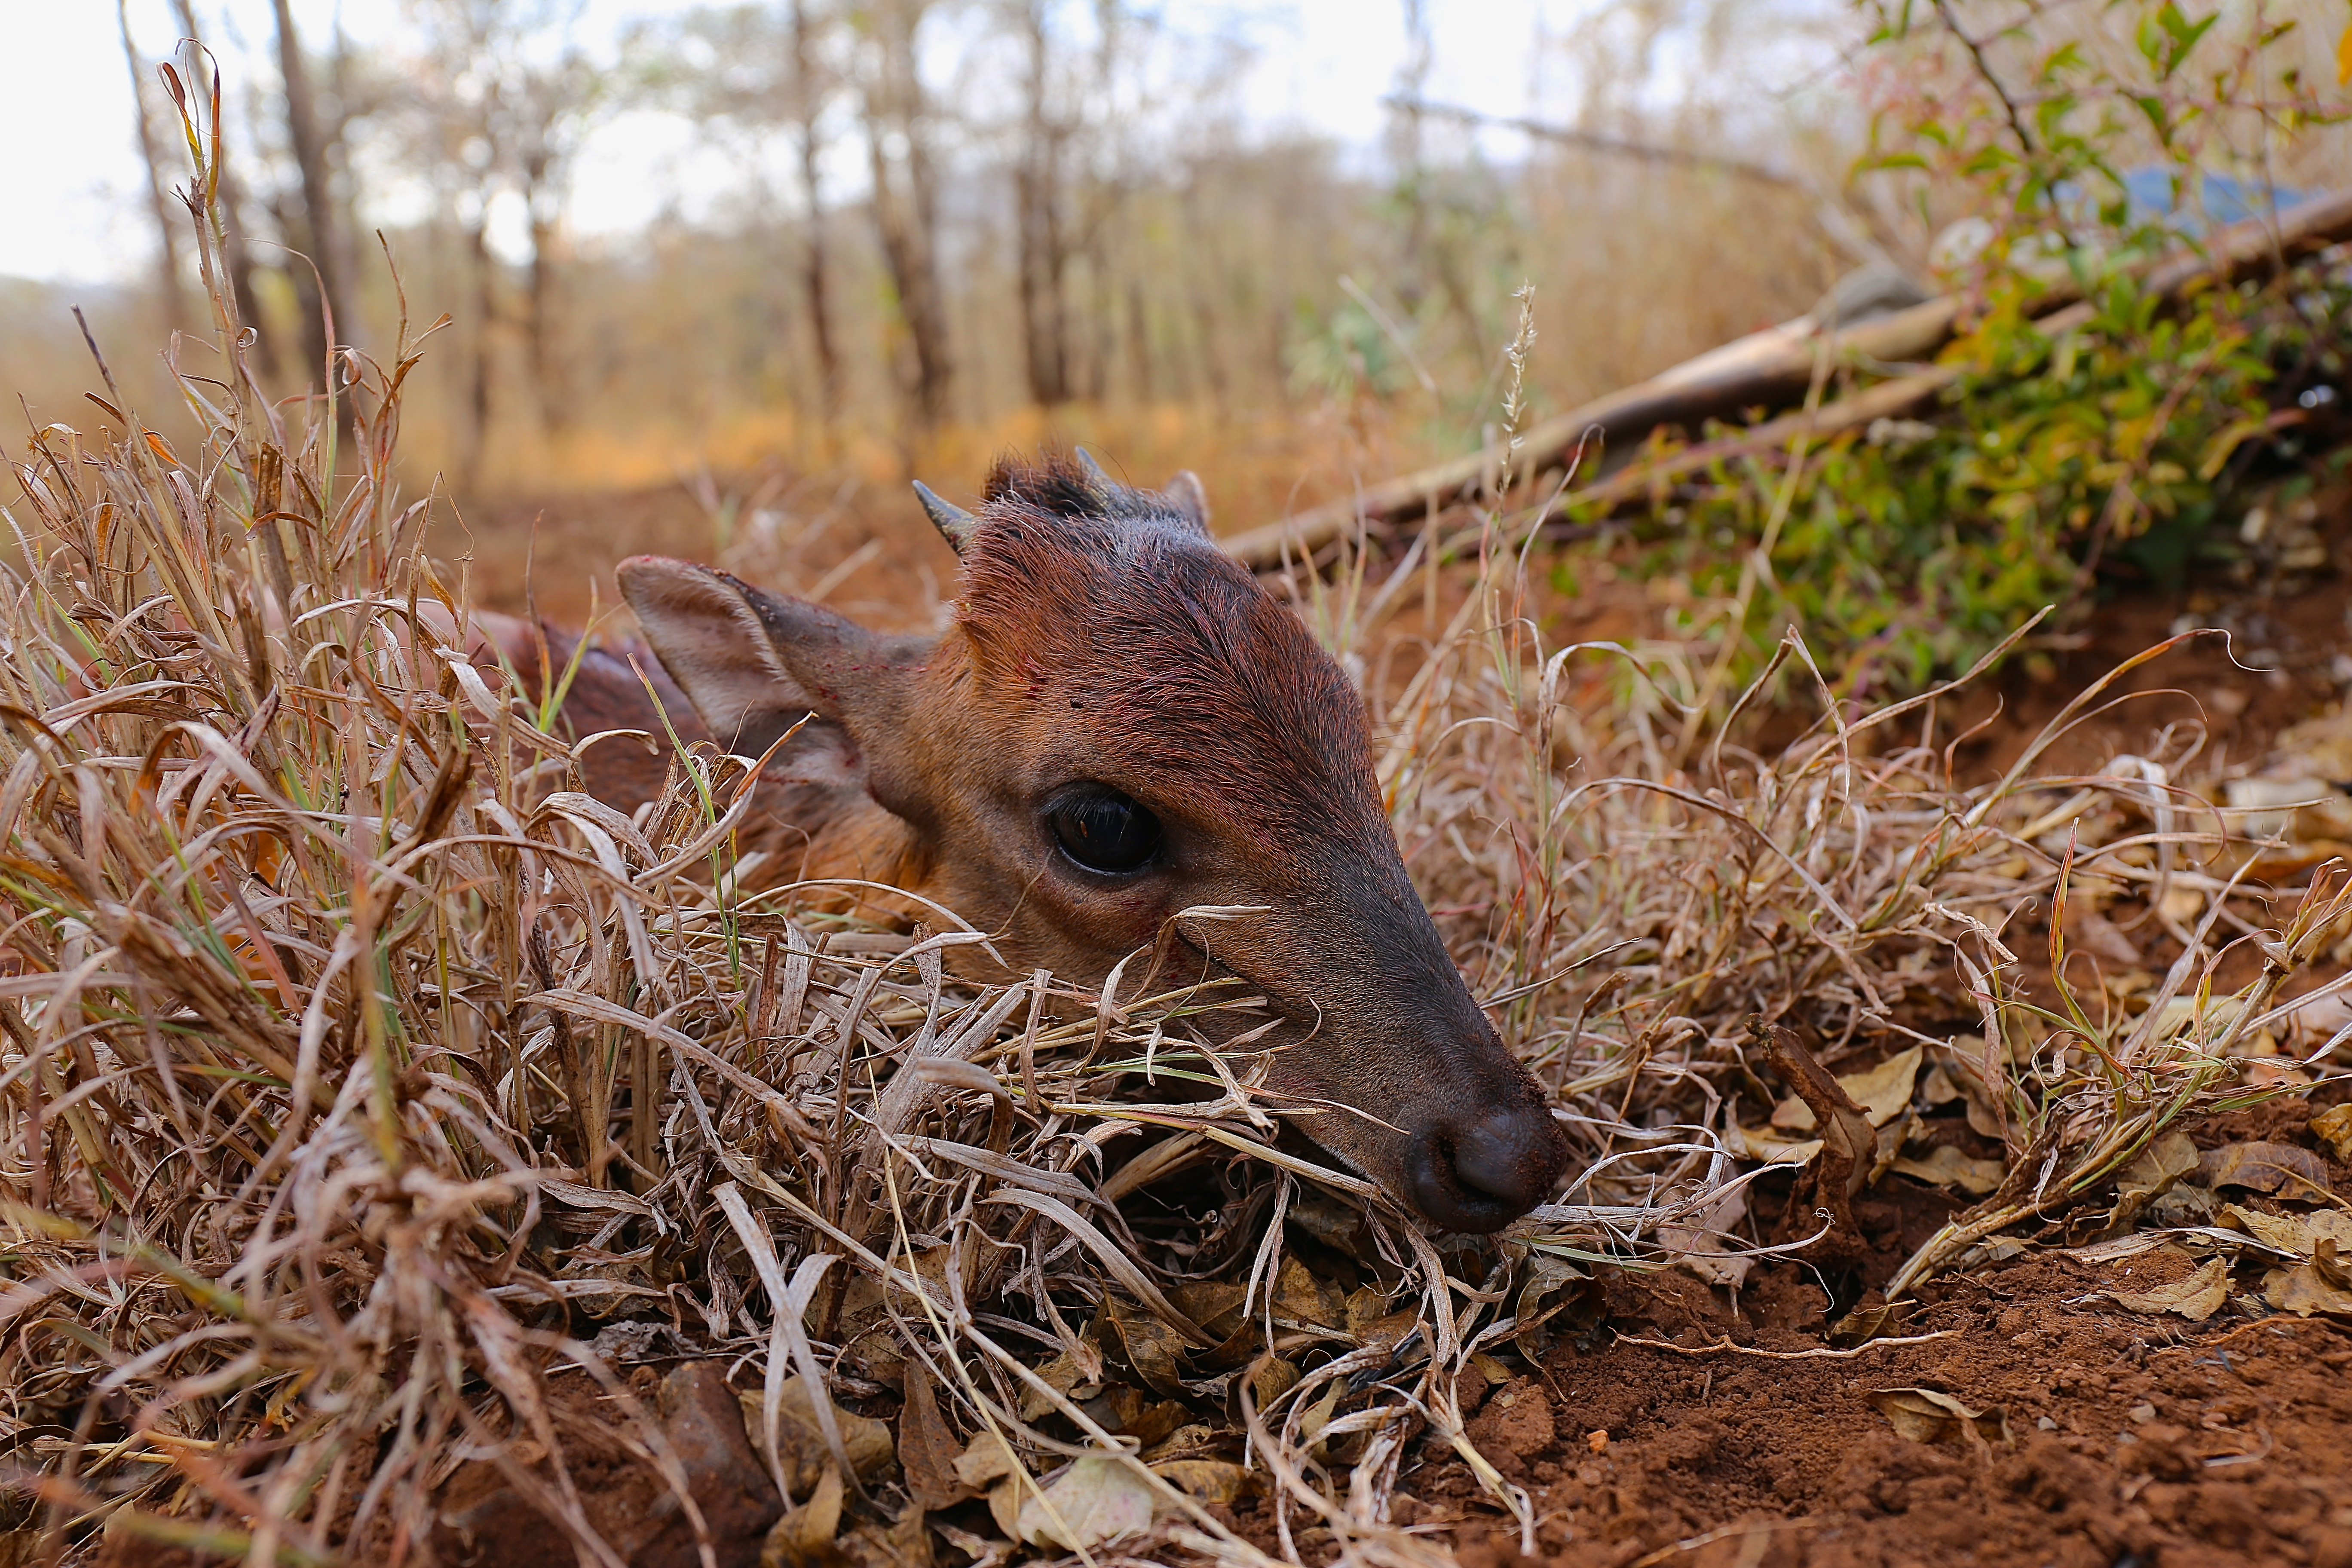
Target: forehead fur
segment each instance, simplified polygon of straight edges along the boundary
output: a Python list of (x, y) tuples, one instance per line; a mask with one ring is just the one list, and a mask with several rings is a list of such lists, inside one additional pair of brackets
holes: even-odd
[(963, 556), (959, 621), (971, 649), (975, 675), (994, 700), (1034, 706), (1056, 728), (1076, 728), (1135, 781), (1165, 780), (1164, 802), (1213, 801), (1225, 815), (1286, 832), (1354, 833), (1381, 817), (1360, 695), (1295, 617), (1162, 497), (1096, 480), (1081, 465), (1050, 458), (1037, 465), (999, 462)]

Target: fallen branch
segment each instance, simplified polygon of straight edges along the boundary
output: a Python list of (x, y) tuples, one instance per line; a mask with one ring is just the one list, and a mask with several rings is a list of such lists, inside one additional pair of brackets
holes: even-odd
[(1689, 1357), (1717, 1353), (1738, 1353), (1769, 1360), (1791, 1361), (1812, 1359), (1851, 1359), (1880, 1347), (1926, 1343), (1957, 1335), (1958, 1330), (1943, 1330), (1919, 1335), (1876, 1339), (1846, 1349), (1818, 1347), (1794, 1352), (1780, 1352), (1737, 1344), (1727, 1336), (1717, 1342), (1695, 1347), (1679, 1345), (1670, 1341), (1619, 1334), (1613, 1342), (1666, 1351)]
[[(1511, 482), (1527, 486), (1565, 463), (1590, 431), (1629, 444), (1664, 426), (1690, 426), (1753, 407), (1782, 405), (1805, 395), (1825, 347), (1812, 321), (1806, 318), (1754, 333), (1535, 426), (1523, 438)], [(1227, 551), (1256, 570), (1279, 564), (1285, 550), (1309, 553), (1357, 525), (1392, 525), (1458, 504), (1503, 474), (1504, 447), (1493, 446), (1366, 489), (1351, 500), (1318, 507), (1224, 540)], [(2352, 238), (2352, 191), (2319, 196), (2270, 217), (2252, 218), (2216, 230), (2202, 248), (2185, 248), (2148, 270), (2147, 287), (2163, 297), (2178, 294), (2201, 277), (2245, 277)], [(1825, 349), (1837, 366), (1916, 363), (1932, 357), (1957, 330), (1962, 301), (1958, 296), (1946, 296), (1831, 333)], [(1939, 368), (1900, 377), (1808, 416), (1817, 434), (1829, 434), (1918, 405), (1951, 383)], [(2054, 287), (2037, 305), (2055, 331), (2078, 291)], [(1659, 472), (1653, 468), (1612, 476), (1601, 484), (1623, 486), (1617, 498), (1640, 492)], [(1765, 443), (1768, 429), (1785, 441), (1799, 427), (1777, 421), (1727, 441)], [(1720, 442), (1675, 455), (1697, 465), (1715, 459)]]

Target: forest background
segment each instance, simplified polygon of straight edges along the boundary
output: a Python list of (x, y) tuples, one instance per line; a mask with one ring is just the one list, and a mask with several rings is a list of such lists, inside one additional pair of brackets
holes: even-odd
[[(1085, 442), (1139, 479), (1197, 468), (1225, 528), (1255, 525), (1496, 437), (1507, 380), (1522, 376), (1521, 426), (1813, 308), (1853, 273), (1998, 294), (2032, 236), (2060, 233), (2079, 272), (2100, 231), (2126, 251), (2148, 215), (2100, 206), (2128, 172), (2155, 168), (2192, 209), (2198, 173), (2285, 193), (2342, 186), (2348, 143), (2334, 112), (2346, 8), (2335, 0), (2233, 0), (2209, 12), (2139, 0), (1553, 0), (1530, 6), (1227, 7), (1116, 0), (800, 0), (696, 7), (634, 0), (415, 0), (368, 7), (260, 0), (118, 0), (113, 11), (121, 126), (149, 174), (109, 220), (116, 277), (92, 285), (0, 279), (0, 383), (35, 423), (77, 416), (92, 369), (75, 305), (137, 404), (171, 431), (165, 365), (129, 348), (204, 322), (176, 187), (187, 179), (168, 75), (203, 109), (217, 71), (228, 263), (266, 380), (289, 393), (320, 381), (327, 331), (362, 348), (389, 342), (404, 300), (417, 325), (447, 314), (409, 389), (406, 482), (488, 534), (488, 589), (510, 599), (536, 525), (568, 516), (598, 542), (594, 560), (539, 563), (558, 609), (580, 609), (578, 578), (633, 546), (724, 556), (755, 521), (789, 532), (849, 510), (815, 576), (841, 564), (898, 479), (919, 474), (967, 501), (994, 452), (1052, 439)], [(1974, 656), (2059, 588), (2087, 530), (2059, 517), (2020, 547), (1990, 509), (1986, 548), (2037, 563), (1962, 562), (1966, 603), (1921, 610), (1969, 634), (1899, 650), (1912, 679)], [(1775, 495), (1761, 475), (1672, 516), (1683, 547), (1636, 570), (1689, 584), (1693, 549), (1738, 561)], [(1388, 74), (1331, 87), (1370, 136), (1354, 140), (1266, 106), (1264, 80), (1365, 55), (1363, 34), (1395, 34)], [(2155, 375), (2167, 425), (2209, 447), (2261, 366), (2214, 369), (2210, 342), (2173, 369), (2216, 406), (2204, 419)], [(1837, 593), (1738, 610), (1834, 622), (1825, 637), (1878, 635), (1885, 617)], [(1906, 598), (1924, 557), (1908, 544), (1862, 562), (1860, 598)], [(1837, 500), (1892, 536), (1881, 480), (1847, 468)], [(692, 497), (691, 535), (596, 497)], [(583, 226), (629, 183), (644, 223)], [(2150, 357), (2126, 323), (2105, 338), (2135, 363)], [(1526, 288), (1534, 351), (1510, 365)], [(2263, 334), (2242, 312), (2220, 331), (2226, 347)], [(792, 576), (790, 539), (764, 563)]]

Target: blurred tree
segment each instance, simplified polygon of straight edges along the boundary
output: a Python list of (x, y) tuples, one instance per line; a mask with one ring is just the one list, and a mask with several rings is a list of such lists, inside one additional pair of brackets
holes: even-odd
[(470, 490), (479, 480), (483, 451), (497, 414), (498, 351), (503, 329), (516, 323), (503, 302), (501, 265), (494, 251), (493, 229), (502, 200), (514, 201), (525, 257), (520, 319), (526, 370), (544, 428), (563, 429), (572, 403), (557, 331), (562, 222), (573, 158), (612, 97), (612, 73), (595, 66), (578, 45), (575, 31), (583, 0), (423, 0), (415, 12), (424, 38), (421, 56), (411, 64), (406, 134), (408, 158), (428, 172), (446, 221), (455, 221), (470, 302), (465, 323), (465, 404), (457, 456), (459, 488)]
[(132, 89), (136, 138), (145, 170), (152, 214), (158, 228), (158, 303), (168, 324), (175, 327), (187, 319), (184, 315), (178, 243), (179, 225), (168, 192), (168, 176), (163, 167), (152, 121), (146, 67), (131, 31), (126, 0), (117, 0), (118, 26)]
[(514, 182), (524, 205), (528, 229), (526, 329), (531, 374), (542, 421), (550, 430), (561, 431), (568, 424), (571, 405), (555, 329), (558, 252), (572, 162), (606, 95), (607, 79), (568, 38), (555, 58), (543, 65), (520, 64), (505, 101)]
[(948, 413), (955, 374), (937, 256), (938, 209), (928, 100), (919, 69), (918, 33), (929, 0), (869, 0), (852, 14), (867, 46), (861, 52), (861, 96), (873, 189), (870, 207), (911, 352), (911, 365), (901, 371), (901, 382), (919, 426), (935, 426)]
[[(838, 417), (846, 371), (831, 300), (836, 266), (825, 201), (824, 162), (832, 142), (831, 112), (839, 97), (843, 78), (834, 57), (845, 36), (839, 9), (800, 0), (690, 11), (670, 28), (643, 32), (632, 41), (635, 78), (647, 99), (684, 113), (708, 136), (725, 143), (745, 169), (748, 183), (766, 196), (771, 138), (780, 131), (787, 137), (800, 190), (797, 268), (778, 276), (796, 280), (814, 371), (813, 395), (792, 397), (824, 427)], [(796, 302), (779, 300), (775, 318), (783, 321)]]
[(830, 272), (821, 174), (825, 141), (822, 128), (825, 109), (837, 83), (817, 64), (817, 34), (832, 18), (814, 16), (806, 0), (791, 0), (792, 117), (804, 200), (803, 260), (806, 308), (819, 371), (822, 419), (829, 423), (836, 415), (842, 389), (842, 368), (830, 321), (828, 300)]
[(1046, 0), (1013, 0), (1005, 8), (1010, 27), (1022, 46), (1025, 60), (1024, 119), (1014, 175), (1019, 281), (1031, 401), (1047, 408), (1068, 401), (1072, 395), (1066, 331), (1064, 289), (1068, 254), (1062, 216), (1065, 149), (1076, 130), (1076, 119), (1056, 100), (1055, 59)]
[[(1157, 91), (1148, 77), (1153, 17), (1130, 12), (1119, 0), (1093, 0), (1084, 26), (1056, 0), (999, 0), (1002, 25), (1020, 60), (1021, 109), (1011, 157), (1018, 284), (1030, 400), (1044, 407), (1082, 397), (1097, 402), (1108, 395), (1120, 314), (1125, 314), (1130, 385), (1149, 389), (1152, 381), (1144, 257), (1122, 255), (1119, 218), (1131, 188), (1160, 179), (1169, 150), (1154, 137), (1134, 135), (1129, 128), (1151, 125)], [(1085, 309), (1071, 298), (1083, 284)]]
[(359, 324), (349, 289), (352, 266), (329, 175), (329, 145), (340, 132), (322, 121), (288, 0), (274, 0), (277, 48), (284, 92), (288, 134), (299, 174), (299, 205), (287, 207), (289, 242), (305, 256), (315, 277), (320, 309), (305, 311), (312, 363), (323, 378), (334, 375), (331, 356)]

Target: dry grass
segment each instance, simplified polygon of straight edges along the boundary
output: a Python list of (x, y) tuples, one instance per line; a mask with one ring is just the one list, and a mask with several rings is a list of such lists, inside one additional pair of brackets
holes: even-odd
[[(576, 792), (572, 757), (526, 693), (466, 658), (467, 585), (436, 574), (394, 475), (405, 340), (389, 363), (355, 364), (360, 456), (337, 467), (331, 420), (267, 405), (238, 363), (184, 343), (179, 383), (207, 437), (181, 452), (112, 410), (106, 437), (46, 427), (20, 468), (22, 563), (5, 578), (0, 737), (1, 1092), (0, 1437), (10, 1448), (19, 1542), (47, 1560), (92, 1558), (110, 1534), (196, 1544), (254, 1563), (393, 1559), (434, 1542), (436, 1489), (464, 1464), (488, 1465), (604, 1563), (549, 1382), (576, 1365), (669, 1486), (687, 1477), (598, 1325), (648, 1319), (756, 1380), (762, 1460), (805, 1493), (786, 1561), (829, 1507), (853, 1556), (887, 1558), (907, 1490), (849, 1452), (850, 1414), (881, 1380), (935, 1388), (948, 1445), (996, 1464), (991, 1518), (1037, 1542), (1094, 1543), (1088, 1517), (1150, 1523), (1118, 1550), (1252, 1563), (1330, 1543), (1357, 1563), (1429, 1562), (1433, 1547), (1386, 1523), (1399, 1468), (1431, 1444), (1455, 1451), (1526, 1532), (1531, 1508), (1465, 1434), (1455, 1384), (1577, 1320), (1595, 1270), (1758, 1252), (1734, 1205), (1758, 1163), (1738, 1125), (1774, 1098), (1745, 1047), (1752, 1014), (1799, 1026), (1834, 1060), (1920, 1043), (2009, 1130), (2003, 1187), (1912, 1269), (2094, 1184), (2167, 1121), (2245, 1091), (2231, 1054), (2261, 1032), (2291, 1039), (2276, 993), (2352, 921), (2339, 874), (2306, 868), (2284, 930), (2259, 930), (2255, 858), (2192, 829), (2189, 808), (2139, 774), (1951, 784), (1927, 698), (1863, 716), (1837, 707), (1780, 755), (1750, 754), (1681, 718), (1706, 679), (1671, 650), (1547, 649), (1524, 615), (1524, 545), (1489, 527), (1464, 612), (1433, 648), (1377, 639), (1420, 569), (1298, 584), (1307, 614), (1344, 654), (1417, 662), (1382, 709), (1383, 771), (1410, 859), (1500, 1022), (1549, 1084), (1586, 1157), (1576, 1186), (1494, 1246), (1429, 1236), (1369, 1184), (1278, 1144), (1244, 1049), (1219, 1056), (1189, 1026), (1205, 1008), (1253, 1009), (1234, 994), (1093, 994), (1049, 977), (975, 992), (943, 975), (947, 950), (987, 939), (943, 911), (908, 936), (811, 913), (801, 889), (747, 898), (732, 888), (730, 827), (748, 800), (740, 762), (698, 756), (649, 816), (625, 820)], [(2153, 1004), (2108, 1020), (2034, 1005), (2003, 942), (2018, 908), (2093, 877), (2204, 892), (2205, 914)], [(1120, 1435), (1118, 1390), (1179, 1406), (1195, 1438), (1177, 1463)], [(1352, 1297), (1318, 1278), (1303, 1237), (1341, 1241), (1362, 1263)], [(2218, 995), (2222, 929), (2264, 955), (2258, 979)], [(1273, 1499), (1246, 1537), (1208, 1502), (1257, 1484)], [(1612, 707), (1578, 673), (1596, 659), (1631, 673)], [(793, 1461), (794, 1376), (814, 1468)], [(1162, 1103), (1166, 1077), (1215, 1097)]]

